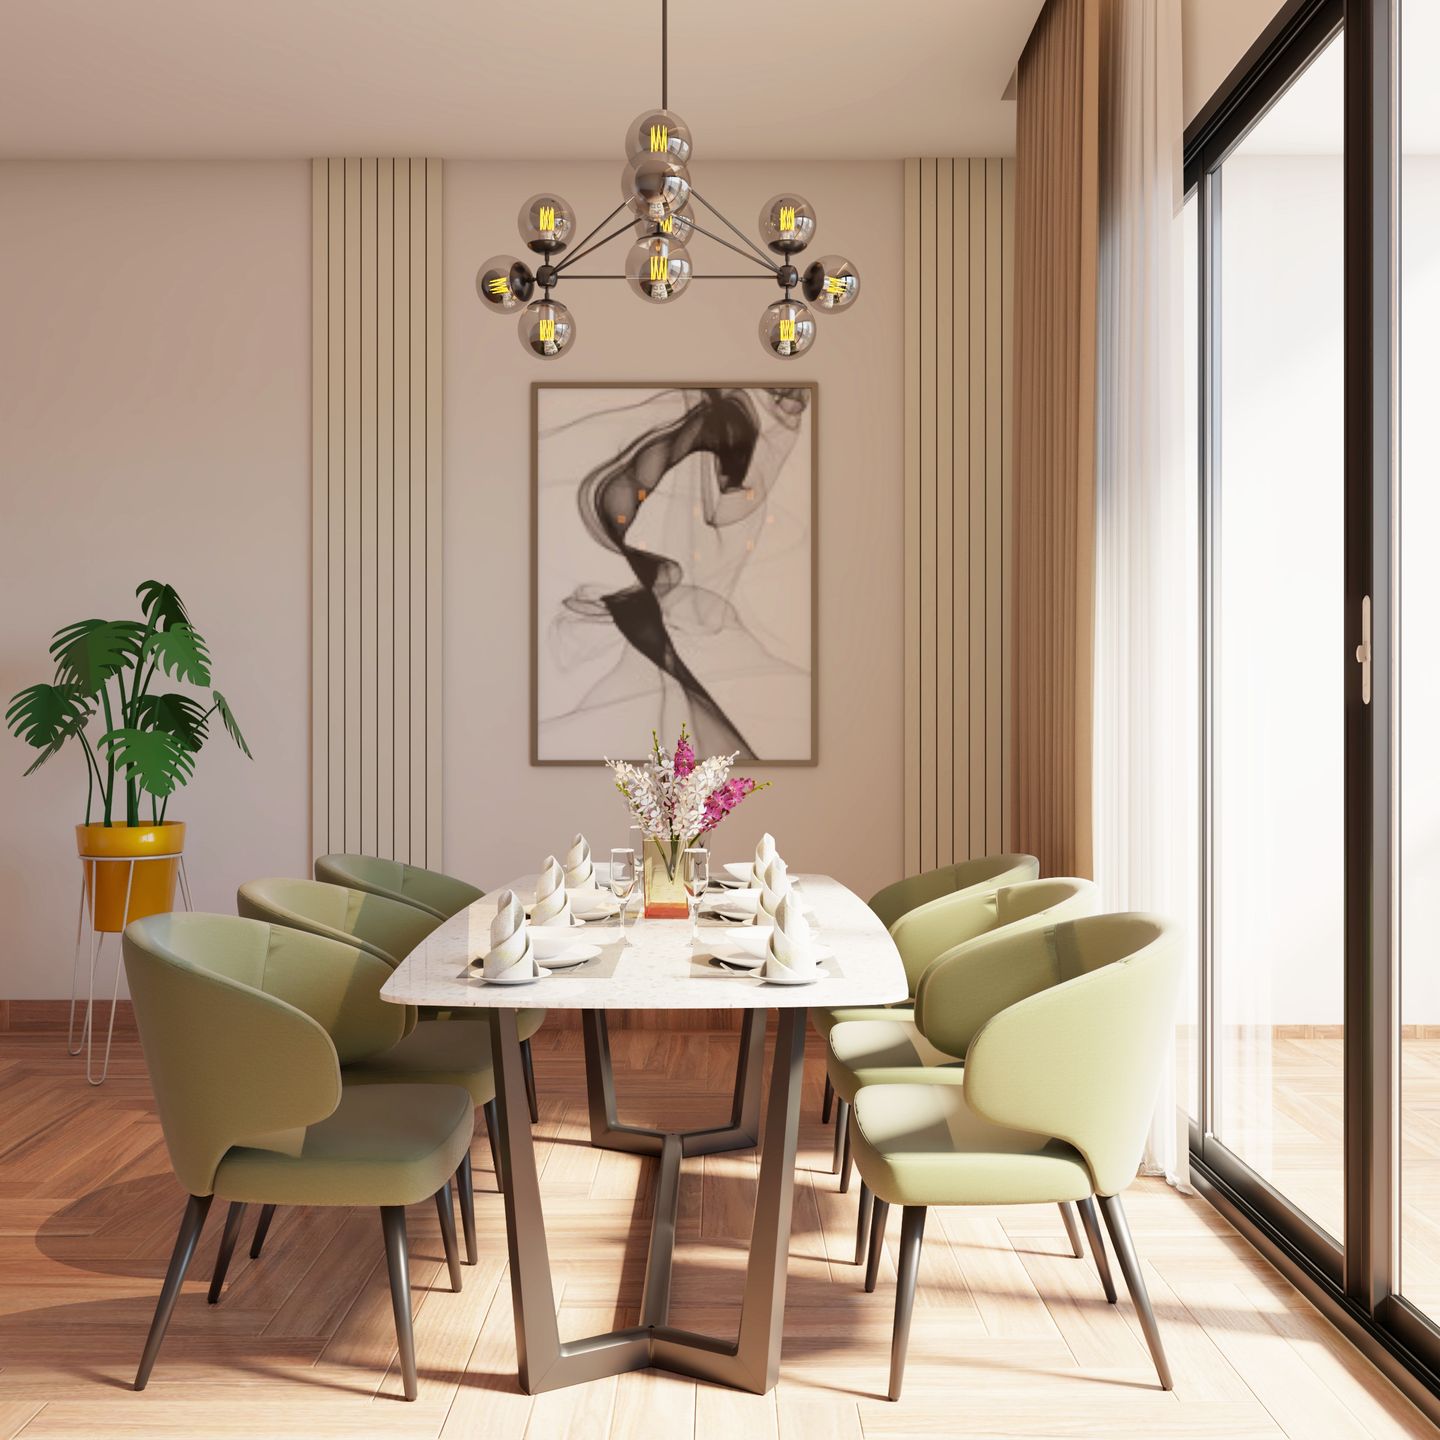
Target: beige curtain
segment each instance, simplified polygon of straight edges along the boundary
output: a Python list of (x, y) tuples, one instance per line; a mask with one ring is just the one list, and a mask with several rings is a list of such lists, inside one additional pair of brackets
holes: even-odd
[(1048, 0), (1020, 60), (1017, 79), (1016, 238), (1013, 523), (1013, 679), (1011, 769), (1012, 847), (1038, 855), (1045, 874), (1092, 875), (1092, 727), (1094, 588), (1094, 510), (1099, 86), (1099, 0)]

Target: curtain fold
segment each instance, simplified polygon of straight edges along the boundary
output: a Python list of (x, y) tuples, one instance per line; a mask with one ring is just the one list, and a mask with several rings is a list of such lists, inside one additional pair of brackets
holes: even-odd
[(1094, 628), (1094, 504), (1099, 104), (1099, 0), (1048, 0), (1024, 49), (1017, 73), (1015, 367), (1014, 390), (1011, 845), (1039, 856), (1045, 875), (1092, 875), (1092, 651)]
[[(1094, 869), (1105, 909), (1154, 911), (1178, 923), (1184, 936), (1193, 986), (1198, 875), (1198, 637), (1195, 502), (1184, 457), (1182, 244), (1179, 214), (1183, 198), (1180, 0), (1106, 0), (1101, 27), (1102, 119), (1100, 153), (1097, 437), (1095, 498)], [(1150, 1139), (1146, 1168), (1185, 1185), (1188, 1177), (1188, 1135), (1173, 1063), (1167, 1066)]]

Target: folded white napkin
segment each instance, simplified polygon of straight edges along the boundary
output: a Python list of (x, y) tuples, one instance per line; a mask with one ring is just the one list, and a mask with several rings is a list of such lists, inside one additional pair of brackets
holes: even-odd
[(583, 834), (577, 833), (563, 860), (564, 883), (567, 890), (578, 890), (592, 888), (595, 884), (595, 878), (591, 848)]
[(554, 856), (548, 856), (537, 881), (535, 902), (531, 910), (531, 923), (535, 925), (570, 925), (572, 921), (570, 902), (566, 891), (564, 873)]
[(755, 849), (750, 882), (750, 888), (759, 888), (763, 882), (764, 873), (770, 861), (776, 853), (775, 843), (772, 836), (766, 831), (762, 836)]
[(783, 898), (792, 891), (785, 862), (779, 855), (772, 853), (762, 875), (759, 898), (753, 923), (762, 924), (772, 923)]
[(777, 976), (782, 979), (813, 976), (817, 968), (811, 927), (802, 913), (799, 898), (790, 890), (780, 900), (774, 919), (774, 926), (769, 939), (764, 969), (767, 976)]
[(497, 910), (490, 927), (491, 948), (484, 958), (483, 969), (486, 979), (539, 973), (523, 909), (512, 891), (505, 890), (497, 897)]

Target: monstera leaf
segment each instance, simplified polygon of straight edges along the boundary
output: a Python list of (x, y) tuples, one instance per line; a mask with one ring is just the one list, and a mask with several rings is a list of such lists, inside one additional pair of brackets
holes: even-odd
[(74, 623), (57, 632), (51, 642), (50, 653), (56, 664), (56, 681), (78, 687), (82, 694), (89, 696), (98, 694), (106, 682), (135, 663), (145, 634), (145, 627), (138, 622), (91, 619)]
[(179, 624), (151, 633), (144, 645), (145, 658), (153, 657), (164, 673), (196, 685), (208, 686), (211, 678), (208, 650), (202, 637), (189, 624)]
[(227, 732), (235, 744), (247, 758), (254, 758), (239, 728), (232, 711), (224, 696), (217, 690), (212, 690), (214, 702)]
[(207, 736), (208, 726), (207, 713), (200, 704), (189, 696), (175, 691), (159, 694), (143, 694), (136, 700), (132, 712), (132, 722), (137, 729), (161, 731), (172, 736), (191, 752), (199, 751)]
[(63, 742), (58, 742), (43, 749), (37, 757), (23, 773), (27, 777), (34, 773), (61, 749)]
[(141, 583), (136, 590), (143, 614), (151, 627), (157, 630), (168, 629), (190, 623), (187, 611), (182, 601), (172, 586), (155, 580), (148, 580)]
[[(31, 685), (12, 698), (5, 717), (8, 729), (26, 744), (52, 752), (84, 727), (92, 712), (88, 698), (76, 684), (42, 684)], [(32, 768), (37, 768), (44, 760), (37, 760)]]
[(188, 782), (194, 772), (195, 754), (173, 736), (163, 731), (124, 727), (107, 732), (100, 741), (118, 766), (126, 770), (145, 792), (163, 799)]

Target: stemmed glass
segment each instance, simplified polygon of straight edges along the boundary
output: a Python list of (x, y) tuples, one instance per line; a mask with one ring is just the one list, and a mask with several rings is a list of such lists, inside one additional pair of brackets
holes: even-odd
[(687, 897), (693, 943), (696, 933), (699, 900), (709, 886), (709, 856), (706, 848), (692, 847), (684, 850), (682, 856), (682, 878)]
[(632, 848), (612, 848), (610, 855), (609, 884), (612, 892), (620, 904), (620, 920), (623, 938), (625, 934), (625, 917), (628, 904), (636, 883), (636, 851)]

